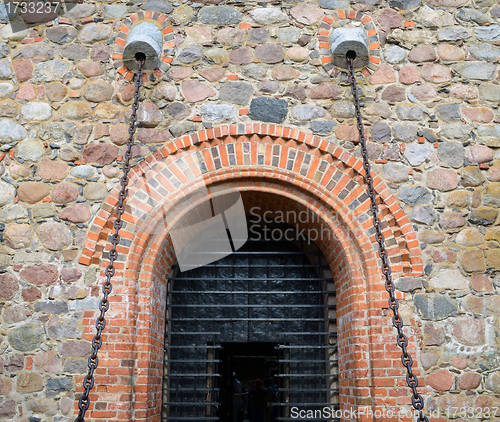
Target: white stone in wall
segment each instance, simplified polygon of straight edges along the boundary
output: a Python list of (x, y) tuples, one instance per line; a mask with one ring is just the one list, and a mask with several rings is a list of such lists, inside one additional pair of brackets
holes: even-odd
[(0, 120), (0, 139), (4, 140), (21, 141), (27, 137), (27, 133), (25, 129), (20, 125), (7, 119)]
[(4, 98), (10, 96), (14, 91), (14, 87), (12, 84), (8, 83), (0, 83), (0, 97)]
[(237, 111), (237, 107), (232, 105), (222, 104), (216, 105), (204, 104), (201, 110), (201, 114), (204, 120), (215, 123), (223, 122), (235, 118)]
[(447, 269), (438, 273), (438, 275), (430, 279), (430, 285), (435, 288), (440, 289), (445, 289), (456, 290), (467, 289), (467, 279), (462, 275), (458, 269)]
[(288, 19), (287, 15), (276, 8), (258, 8), (251, 11), (250, 14), (251, 18), (257, 23), (261, 25), (269, 25), (279, 23), (285, 23)]
[(16, 190), (15, 189), (12, 185), (3, 181), (0, 181), (0, 207), (2, 207), (9, 204), (13, 204)]
[(44, 121), (50, 119), (52, 110), (49, 104), (40, 102), (30, 102), (22, 107), (21, 111), (23, 118), (27, 120), (31, 120)]
[(20, 41), (27, 37), (29, 29), (22, 23), (18, 22), (14, 22), (6, 25), (0, 30), (0, 37), (4, 40), (16, 41)]
[(408, 161), (412, 166), (417, 166), (425, 162), (430, 155), (431, 151), (429, 144), (413, 144), (406, 146), (404, 154)]

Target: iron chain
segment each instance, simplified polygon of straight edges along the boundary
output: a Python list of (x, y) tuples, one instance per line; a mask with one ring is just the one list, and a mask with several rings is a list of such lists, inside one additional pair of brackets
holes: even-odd
[(363, 125), (354, 67), (354, 60), (351, 58), (347, 58), (348, 66), (348, 75), (351, 88), (357, 121), (357, 127), (359, 134), (359, 139), (365, 173), (364, 177), (371, 203), (370, 208), (372, 213), (376, 239), (379, 247), (379, 253), (382, 263), (382, 271), (385, 277), (385, 287), (390, 296), (389, 301), (389, 306), (393, 312), (393, 324), (397, 331), (397, 344), (402, 350), (401, 362), (407, 371), (406, 380), (408, 386), (412, 391), (412, 396), (411, 398), (413, 407), (419, 412), (418, 421), (423, 422), (429, 422), (428, 418), (423, 414), (424, 401), (422, 397), (417, 391), (418, 381), (412, 370), (412, 365), (413, 361), (407, 350), (408, 340), (403, 331), (403, 321), (399, 313), (399, 303), (395, 296), (395, 286), (392, 279), (391, 271), (380, 220), (379, 215), (376, 195), (373, 183), (373, 178), (371, 174), (371, 166), (369, 162)]
[(129, 137), (127, 141), (127, 146), (122, 167), (123, 173), (121, 180), (121, 189), (119, 193), (118, 203), (116, 207), (116, 218), (113, 225), (115, 232), (112, 236), (112, 246), (109, 252), (109, 260), (110, 262), (105, 271), (106, 279), (102, 287), (103, 297), (100, 302), (99, 306), (100, 314), (97, 318), (95, 324), (97, 331), (92, 341), (92, 347), (91, 354), (88, 360), (88, 372), (83, 381), (84, 392), (79, 400), (79, 413), (74, 422), (84, 422), (85, 414), (89, 407), (90, 403), (89, 395), (94, 385), (94, 373), (98, 366), (98, 352), (102, 345), (102, 333), (106, 325), (105, 315), (109, 308), (109, 304), (108, 297), (112, 289), (111, 279), (115, 273), (114, 263), (118, 256), (116, 248), (120, 241), (119, 231), (122, 227), (122, 222), (121, 218), (124, 211), (124, 202), (127, 196), (128, 174), (130, 170), (130, 162), (132, 154), (132, 148), (134, 143), (133, 138), (135, 133), (137, 112), (139, 106), (140, 88), (142, 84), (142, 80), (144, 59), (137, 59), (138, 69), (136, 74), (134, 99), (128, 132), (129, 132)]

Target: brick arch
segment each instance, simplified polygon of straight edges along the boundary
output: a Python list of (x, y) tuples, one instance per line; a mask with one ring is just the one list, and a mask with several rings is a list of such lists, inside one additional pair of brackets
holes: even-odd
[[(317, 219), (296, 224), (300, 228), (312, 228), (332, 234), (317, 242), (332, 270), (337, 296), (338, 339), (341, 405), (345, 408), (357, 405), (406, 405), (410, 400), (393, 377), (403, 375), (393, 334), (388, 326), (387, 302), (376, 253), (376, 249), (361, 161), (335, 145), (320, 138), (295, 129), (263, 124), (227, 125), (175, 139), (133, 168), (129, 189), (130, 203), (144, 191), (144, 175), (158, 164), (171, 159), (168, 175), (158, 173), (151, 195), (161, 197), (161, 206), (145, 210), (144, 216), (137, 220), (129, 208), (123, 218), (128, 222), (121, 233), (124, 243), (120, 246), (110, 312), (110, 319), (96, 382), (96, 393), (92, 399), (98, 401), (89, 414), (93, 420), (113, 418), (120, 420), (159, 420), (160, 410), (166, 287), (166, 280), (175, 261), (175, 255), (163, 215), (189, 199), (200, 183), (210, 187), (218, 187), (216, 196), (240, 191), (247, 209), (257, 206), (271, 214), (281, 210), (307, 211)], [(409, 220), (384, 183), (374, 175), (394, 276), (421, 275), (423, 270), (419, 246)], [(94, 220), (80, 260), (83, 265), (98, 264), (102, 272), (107, 264), (106, 254), (118, 192), (117, 188), (112, 191)], [(92, 320), (88, 320), (84, 336), (90, 340), (94, 331)], [(415, 328), (410, 334), (410, 350), (417, 350)], [(116, 359), (125, 359), (130, 366), (121, 369)], [(99, 375), (107, 375), (107, 385), (100, 385)], [(178, 156), (183, 158), (181, 167), (176, 160)], [(384, 387), (385, 394), (381, 397), (379, 387)], [(191, 177), (198, 171), (200, 178)]]

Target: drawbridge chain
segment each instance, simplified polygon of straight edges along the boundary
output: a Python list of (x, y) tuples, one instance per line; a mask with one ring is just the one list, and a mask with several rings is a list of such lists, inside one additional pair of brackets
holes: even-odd
[(89, 394), (94, 384), (94, 373), (98, 365), (98, 352), (102, 345), (102, 338), (101, 336), (106, 324), (105, 315), (109, 307), (108, 297), (112, 289), (111, 279), (115, 274), (114, 262), (117, 258), (118, 254), (116, 248), (120, 241), (119, 231), (122, 226), (122, 222), (121, 217), (124, 212), (124, 202), (127, 196), (128, 174), (130, 170), (130, 161), (132, 154), (133, 139), (136, 128), (136, 121), (140, 92), (140, 88), (142, 84), (143, 66), (145, 62), (145, 58), (141, 57), (136, 57), (138, 65), (138, 70), (136, 74), (134, 100), (130, 121), (129, 133), (129, 137), (127, 141), (127, 149), (124, 155), (123, 171), (123, 175), (121, 179), (121, 189), (119, 193), (119, 198), (116, 210), (117, 215), (113, 225), (115, 232), (112, 236), (112, 246), (109, 252), (109, 258), (110, 262), (106, 269), (106, 280), (102, 285), (103, 297), (99, 305), (100, 314), (97, 318), (95, 324), (97, 331), (92, 341), (92, 347), (91, 354), (88, 360), (88, 372), (83, 381), (84, 392), (79, 400), (79, 413), (74, 422), (84, 422), (85, 414), (89, 407), (90, 403)]
[(366, 144), (358, 94), (354, 68), (354, 58), (347, 56), (348, 68), (348, 75), (351, 88), (357, 121), (357, 127), (359, 134), (359, 139), (363, 161), (363, 167), (365, 171), (364, 179), (368, 187), (368, 192), (371, 204), (370, 209), (372, 213), (374, 226), (376, 231), (375, 235), (379, 246), (379, 255), (382, 261), (382, 271), (385, 277), (385, 287), (390, 296), (389, 301), (389, 306), (393, 312), (393, 324), (397, 331), (397, 344), (402, 350), (401, 362), (407, 371), (406, 380), (408, 387), (412, 389), (412, 394), (411, 398), (413, 407), (419, 412), (418, 422), (430, 422), (423, 412), (424, 404), (423, 397), (417, 392), (418, 380), (412, 370), (412, 365), (413, 361), (411, 355), (407, 352), (408, 340), (403, 331), (403, 321), (399, 313), (399, 303), (395, 296), (395, 287), (392, 277), (387, 251), (385, 247), (385, 240), (382, 231), (378, 208), (376, 201), (376, 195), (373, 182)]
[[(112, 245), (109, 255), (110, 262), (106, 269), (106, 280), (102, 285), (103, 296), (99, 306), (100, 314), (97, 318), (95, 324), (97, 331), (92, 341), (92, 347), (91, 354), (88, 360), (88, 372), (83, 381), (84, 392), (79, 400), (79, 413), (74, 422), (85, 422), (85, 414), (90, 404), (89, 394), (94, 385), (94, 373), (98, 365), (98, 352), (102, 345), (102, 333), (106, 324), (105, 315), (109, 307), (108, 297), (112, 289), (111, 280), (115, 272), (114, 263), (118, 255), (116, 248), (120, 240), (119, 231), (122, 226), (121, 218), (124, 211), (124, 202), (127, 196), (128, 174), (130, 170), (130, 162), (132, 153), (133, 139), (136, 128), (136, 121), (143, 71), (144, 59), (137, 57), (138, 69), (136, 76), (134, 99), (129, 130), (129, 138), (127, 142), (127, 149), (124, 155), (123, 173), (116, 212), (117, 216), (113, 225), (115, 232), (112, 236)], [(419, 413), (419, 422), (430, 422), (423, 412), (424, 400), (417, 390), (418, 383), (417, 378), (412, 371), (412, 359), (407, 350), (408, 340), (403, 331), (403, 322), (399, 312), (399, 305), (395, 295), (395, 286), (392, 279), (390, 266), (381, 227), (381, 221), (378, 215), (378, 209), (371, 171), (366, 145), (355, 76), (353, 58), (348, 58), (349, 76), (357, 120), (357, 125), (365, 173), (364, 177), (367, 185), (371, 203), (370, 207), (373, 217), (373, 221), (376, 232), (376, 238), (379, 245), (379, 254), (382, 261), (382, 271), (386, 279), (385, 286), (390, 296), (389, 305), (393, 312), (393, 324), (397, 331), (397, 343), (402, 350), (401, 360), (407, 371), (406, 380), (413, 393), (411, 398), (413, 406)]]

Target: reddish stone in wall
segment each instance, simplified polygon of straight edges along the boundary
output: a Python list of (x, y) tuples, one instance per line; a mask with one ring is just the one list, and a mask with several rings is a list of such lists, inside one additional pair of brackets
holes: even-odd
[(434, 50), (431, 46), (425, 45), (423, 46), (419, 46), (412, 49), (408, 56), (408, 60), (412, 62), (418, 63), (425, 62), (433, 62), (436, 58), (436, 54)]
[(119, 153), (119, 149), (117, 146), (108, 144), (90, 144), (85, 147), (83, 152), (83, 156), (84, 160), (88, 163), (93, 163), (105, 165), (111, 164), (117, 157)]
[(54, 189), (52, 194), (52, 198), (53, 202), (61, 204), (72, 202), (78, 198), (78, 191), (76, 187), (69, 183), (64, 182), (56, 185)]
[(454, 338), (462, 344), (472, 346), (476, 346), (484, 344), (485, 340), (485, 329), (483, 320), (471, 318), (465, 318), (454, 322), (452, 329), (452, 334)]
[(23, 60), (13, 61), (12, 66), (16, 75), (17, 79), (21, 82), (27, 81), (27, 80), (31, 79), (33, 71), (33, 67), (31, 61), (28, 59), (21, 59)]
[(31, 288), (23, 289), (22, 294), (23, 299), (27, 302), (30, 302), (38, 300), (42, 297), (42, 293), (41, 292), (38, 288), (34, 287)]
[(393, 9), (384, 9), (377, 19), (380, 27), (386, 32), (394, 28), (399, 28), (402, 24), (403, 19), (401, 15)]
[(225, 69), (221, 68), (206, 68), (199, 71), (198, 72), (199, 75), (211, 82), (214, 82), (220, 80), (225, 74)]
[(369, 78), (369, 82), (374, 85), (392, 83), (396, 82), (396, 78), (392, 69), (389, 65), (384, 63), (373, 74)]
[(72, 282), (76, 281), (80, 278), (82, 273), (81, 272), (78, 268), (62, 268), (61, 271), (61, 277), (64, 282)]
[(468, 372), (460, 376), (458, 385), (460, 389), (465, 390), (470, 390), (475, 389), (480, 386), (481, 380), (481, 375), (475, 372)]
[(311, 87), (309, 93), (309, 97), (312, 99), (340, 99), (342, 95), (342, 91), (337, 85), (333, 84), (319, 84), (319, 85)]
[(91, 216), (90, 210), (88, 206), (82, 203), (79, 203), (67, 208), (66, 208), (59, 213), (59, 219), (66, 220), (75, 223), (83, 223), (88, 222)]
[(216, 95), (216, 93), (213, 89), (202, 83), (192, 80), (182, 82), (182, 88), (184, 95), (189, 102), (197, 102), (205, 100), (205, 99)]
[(6, 300), (12, 298), (17, 292), (19, 288), (19, 284), (15, 278), (8, 274), (0, 274), (0, 299)]
[(493, 291), (493, 286), (491, 281), (486, 275), (482, 274), (475, 274), (472, 278), (472, 288), (477, 291)]
[(420, 78), (419, 73), (417, 67), (413, 66), (404, 66), (399, 72), (399, 78), (401, 83), (406, 84), (412, 84), (420, 81)]
[(47, 264), (39, 264), (25, 267), (20, 271), (20, 276), (29, 283), (37, 285), (54, 284), (58, 278), (59, 275), (57, 267), (55, 265)]
[(466, 117), (473, 121), (481, 122), (484, 123), (488, 123), (492, 121), (494, 116), (493, 112), (489, 109), (484, 107), (462, 107), (462, 111)]
[(426, 380), (426, 384), (439, 391), (445, 391), (450, 390), (453, 384), (454, 379), (454, 375), (449, 370), (443, 369), (435, 372), (427, 376)]
[(458, 185), (458, 179), (456, 173), (451, 170), (441, 169), (436, 169), (431, 171), (427, 175), (427, 184), (430, 188), (435, 189), (442, 191), (450, 191), (455, 189)]

